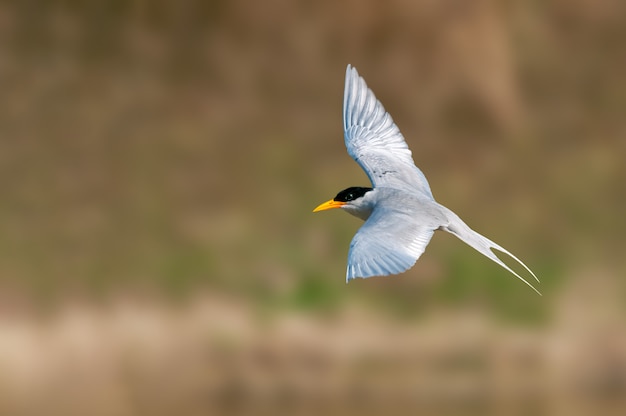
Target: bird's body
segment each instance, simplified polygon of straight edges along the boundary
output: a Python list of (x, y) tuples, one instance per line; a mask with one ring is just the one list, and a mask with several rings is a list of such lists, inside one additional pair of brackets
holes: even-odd
[(352, 240), (348, 257), (346, 280), (401, 273), (412, 267), (424, 251), (435, 230), (441, 229), (453, 234), (512, 273), (539, 293), (533, 286), (506, 265), (493, 253), (492, 248), (503, 252), (518, 262), (537, 280), (536, 276), (526, 265), (505, 249), (469, 228), (454, 212), (435, 201), (426, 177), (415, 165), (410, 151), (402, 135), (390, 116), (354, 68), (347, 65), (343, 112), (345, 142), (348, 153), (364, 169), (374, 188), (352, 187), (339, 192), (335, 198), (317, 207), (314, 212), (339, 207), (365, 221)]

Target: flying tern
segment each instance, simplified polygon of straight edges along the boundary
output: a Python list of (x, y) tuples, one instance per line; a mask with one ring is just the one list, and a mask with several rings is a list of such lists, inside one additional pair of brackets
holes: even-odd
[(358, 163), (368, 176), (373, 187), (352, 187), (342, 190), (332, 199), (316, 207), (313, 212), (339, 208), (365, 221), (351, 241), (348, 257), (346, 282), (356, 278), (364, 278), (402, 273), (412, 267), (424, 251), (436, 230), (443, 230), (451, 233), (514, 275), (540, 294), (534, 286), (504, 263), (494, 254), (493, 249), (506, 254), (519, 263), (539, 282), (535, 274), (520, 260), (504, 248), (473, 230), (452, 211), (435, 201), (426, 177), (413, 161), (411, 152), (397, 126), (354, 67), (349, 64), (346, 71), (343, 107), (344, 138), (348, 154)]

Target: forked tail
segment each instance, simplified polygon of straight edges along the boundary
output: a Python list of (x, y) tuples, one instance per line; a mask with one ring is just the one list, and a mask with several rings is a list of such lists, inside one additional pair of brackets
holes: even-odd
[(509, 267), (496, 256), (492, 250), (495, 249), (509, 256), (520, 264), (539, 282), (539, 280), (533, 272), (524, 263), (511, 253), (499, 245), (476, 232), (464, 223), (455, 213), (448, 209), (443, 207), (448, 219), (448, 224), (440, 226), (442, 229), (453, 234), (472, 247), (513, 274), (533, 289), (537, 294), (542, 295), (534, 286)]

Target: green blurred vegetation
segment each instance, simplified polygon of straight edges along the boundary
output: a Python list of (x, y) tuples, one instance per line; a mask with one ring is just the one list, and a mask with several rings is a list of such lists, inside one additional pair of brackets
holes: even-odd
[[(179, 299), (201, 290), (230, 293), (272, 307), (331, 311), (347, 299), (378, 306), (394, 315), (413, 317), (439, 303), (485, 305), (507, 319), (535, 320), (547, 313), (550, 301), (578, 270), (600, 270), (615, 278), (625, 275), (626, 129), (623, 112), (626, 107), (626, 9), (617, 1), (537, 2), (368, 2), (132, 1), (109, 2), (5, 2), (0, 5), (0, 281), (4, 294), (37, 305), (41, 300), (56, 302), (73, 296), (102, 297), (125, 291), (144, 291)], [(456, 239), (437, 235), (416, 267), (402, 276), (343, 284), (348, 243), (360, 223), (339, 213), (312, 215), (311, 208), (347, 186), (368, 184), (365, 176), (344, 151), (341, 128), (342, 83), (346, 63), (355, 65), (394, 117), (438, 198), (475, 228), (522, 258), (542, 280), (543, 299)]]

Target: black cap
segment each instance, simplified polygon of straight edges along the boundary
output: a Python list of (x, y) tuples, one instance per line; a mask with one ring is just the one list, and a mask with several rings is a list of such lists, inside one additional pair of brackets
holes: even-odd
[(363, 196), (374, 188), (362, 187), (351, 187), (346, 189), (339, 192), (333, 199), (334, 201), (343, 202), (347, 202), (355, 200)]

